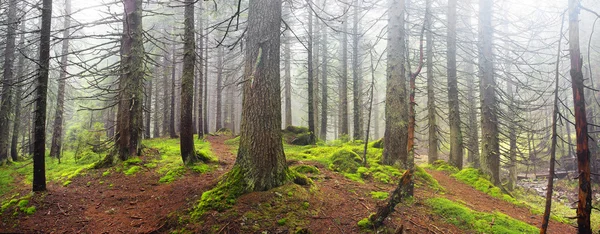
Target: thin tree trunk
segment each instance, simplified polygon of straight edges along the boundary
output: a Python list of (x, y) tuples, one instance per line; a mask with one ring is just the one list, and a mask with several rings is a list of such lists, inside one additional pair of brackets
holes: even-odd
[(426, 74), (427, 80), (427, 91), (428, 129), (428, 163), (432, 163), (439, 159), (438, 152), (438, 143), (439, 141), (437, 133), (438, 129), (436, 112), (434, 80), (433, 61), (433, 33), (431, 29), (431, 0), (427, 0), (426, 3), (427, 9), (427, 13), (426, 17), (430, 20), (427, 21), (427, 27), (428, 29), (426, 35), (427, 39), (426, 46), (426, 62), (427, 70)]
[(328, 39), (327, 28), (323, 27), (322, 35), (323, 35), (321, 44), (322, 48), (321, 50), (322, 55), (321, 84), (321, 121), (320, 134), (320, 138), (325, 141), (327, 140), (328, 120), (328, 60)]
[(36, 91), (35, 108), (35, 125), (33, 163), (33, 184), (32, 182), (33, 191), (46, 191), (45, 160), (45, 152), (46, 116), (47, 94), (50, 57), (50, 42), (52, 11), (52, 0), (43, 0), (41, 19), (40, 40), (39, 70), (38, 70)]
[(170, 88), (169, 81), (169, 68), (168, 59), (170, 56), (168, 50), (166, 50), (166, 53), (163, 59), (163, 103), (162, 110), (163, 114), (162, 119), (162, 136), (167, 136), (169, 133), (169, 117), (170, 105), (169, 99), (170, 101), (169, 92)]
[(153, 118), (153, 137), (156, 138), (160, 137), (160, 127), (159, 129), (160, 123), (159, 119), (160, 121), (159, 102), (160, 104), (159, 97), (159, 93), (158, 93), (160, 89), (159, 78), (160, 68), (161, 67), (157, 66), (155, 74), (153, 78), (153, 79), (157, 80), (153, 82), (153, 83), (155, 91), (154, 93), (155, 99), (154, 97)]
[(308, 38), (307, 47), (308, 51), (307, 52), (308, 56), (307, 60), (308, 72), (307, 70), (308, 76), (308, 111), (308, 125), (310, 137), (307, 143), (310, 144), (316, 144), (315, 129), (316, 124), (315, 120), (314, 99), (315, 94), (314, 89), (313, 56), (313, 14), (311, 10), (309, 10), (308, 23)]
[(219, 47), (218, 49), (217, 47), (218, 52), (217, 57), (218, 57), (217, 72), (217, 81), (216, 94), (217, 92), (216, 101), (216, 130), (218, 131), (223, 128), (222, 107), (222, 100), (223, 82), (222, 78), (223, 74), (223, 64), (224, 56), (223, 47)]
[(456, 59), (456, 30), (457, 18), (456, 14), (457, 10), (457, 0), (448, 0), (448, 16), (447, 39), (447, 71), (448, 93), (449, 119), (448, 119), (450, 130), (450, 148), (449, 163), (457, 168), (462, 169), (463, 159), (463, 144), (461, 128), (459, 93), (458, 89)]
[(591, 197), (592, 197), (591, 184), (590, 161), (590, 151), (588, 147), (588, 131), (586, 113), (586, 107), (584, 93), (584, 82), (582, 70), (582, 59), (579, 44), (579, 1), (573, 0), (569, 0), (569, 50), (571, 65), (570, 72), (573, 92), (577, 147), (578, 176), (579, 184), (579, 190), (577, 212), (577, 217), (578, 233), (592, 233), (590, 222), (590, 218), (592, 206)]
[[(17, 71), (16, 75), (17, 85), (14, 86), (15, 90), (15, 109), (14, 119), (18, 121), (14, 121), (12, 138), (11, 143), (11, 157), (13, 161), (18, 161), (18, 138), (21, 132), (20, 128), (23, 121), (21, 119), (22, 85), (23, 78), (24, 74), (25, 64), (25, 56), (20, 55), (18, 59), (17, 66)], [(22, 33), (20, 39), (18, 48), (22, 50), (25, 49), (25, 38), (24, 33)], [(26, 28), (25, 20), (21, 24), (21, 32), (25, 32)], [(23, 139), (22, 144), (24, 145), (25, 141)], [(25, 134), (22, 135), (25, 136)]]
[[(177, 59), (176, 54), (176, 45), (174, 42), (172, 46), (171, 69), (171, 87), (170, 98), (171, 106), (170, 104), (169, 130), (169, 134), (170, 138), (177, 138), (177, 135), (175, 127), (175, 121), (176, 103), (175, 99), (176, 95), (175, 86), (176, 88), (176, 70), (177, 66), (176, 59)], [(174, 35), (174, 30), (173, 28), (172, 32)], [(174, 40), (175, 38), (175, 34), (174, 36), (173, 34)]]
[(151, 124), (152, 106), (153, 86), (153, 78), (150, 78), (146, 83), (146, 95), (144, 115), (145, 120), (144, 123), (144, 129), (145, 127), (144, 134), (144, 138), (148, 139), (151, 138)]
[(9, 141), (9, 129), (13, 83), (14, 79), (13, 67), (15, 55), (15, 51), (16, 31), (18, 24), (16, 12), (17, 12), (17, 0), (9, 0), (8, 5), (8, 12), (7, 19), (8, 27), (6, 33), (4, 56), (3, 72), (2, 87), (0, 105), (0, 166), (8, 160)]
[(204, 62), (203, 51), (203, 34), (202, 36), (203, 28), (203, 22), (202, 18), (203, 10), (203, 4), (202, 6), (203, 1), (198, 1), (199, 9), (197, 19), (198, 29), (197, 31), (199, 32), (197, 36), (198, 43), (198, 47), (197, 49), (199, 57), (199, 63), (200, 65), (196, 74), (198, 87), (197, 92), (197, 106), (198, 104), (197, 121), (196, 119), (197, 127), (198, 139), (204, 139), (204, 119), (203, 115), (205, 106), (203, 105), (204, 95), (203, 88), (204, 90), (204, 81), (203, 66)]
[[(284, 75), (284, 86), (285, 108), (285, 127), (293, 125), (292, 120), (292, 116), (291, 93), (291, 43), (289, 30), (285, 30), (284, 35), (284, 68), (285, 72)], [(291, 9), (290, 7), (290, 3), (285, 3), (285, 12), (286, 18), (290, 13)]]
[[(209, 91), (208, 82), (208, 39), (204, 41), (204, 58), (202, 62), (204, 70), (203, 76), (204, 74), (204, 89), (205, 89), (203, 93), (204, 97), (204, 101), (203, 108), (204, 106), (203, 115), (203, 128), (204, 134), (208, 134), (209, 132), (209, 120), (208, 116), (209, 110), (210, 109), (208, 103), (208, 89)], [(208, 35), (208, 28), (206, 28), (205, 30), (204, 28), (205, 35)], [(206, 17), (206, 21), (208, 25), (209, 24), (208, 17)]]
[(359, 24), (359, 18), (360, 0), (354, 0), (353, 28), (352, 31), (353, 51), (352, 58), (353, 80), (353, 138), (356, 140), (360, 140), (364, 139), (363, 127), (362, 98), (362, 87), (361, 66), (358, 55), (359, 51), (359, 34), (358, 30)]
[(555, 82), (554, 99), (552, 119), (552, 140), (550, 152), (550, 163), (548, 181), (546, 196), (545, 207), (542, 223), (540, 230), (540, 234), (546, 234), (550, 216), (552, 200), (553, 187), (555, 168), (556, 149), (557, 141), (557, 122), (559, 111), (559, 80), (560, 75), (559, 71), (560, 67), (560, 61), (563, 26), (564, 14), (561, 20), (561, 26), (560, 35), (558, 43), (557, 56), (555, 76)]
[(347, 14), (344, 14), (342, 25), (342, 62), (342, 71), (340, 89), (340, 123), (340, 136), (348, 136), (349, 132), (348, 113), (348, 77), (348, 71), (347, 62), (348, 58), (347, 53), (348, 50), (347, 45), (348, 45), (347, 24), (348, 19)]

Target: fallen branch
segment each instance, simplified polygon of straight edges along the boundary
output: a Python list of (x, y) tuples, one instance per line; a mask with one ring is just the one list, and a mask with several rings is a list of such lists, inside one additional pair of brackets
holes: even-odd
[(377, 212), (369, 217), (369, 221), (372, 223), (373, 227), (378, 228), (382, 226), (385, 219), (393, 212), (396, 205), (402, 201), (402, 199), (409, 196), (409, 191), (412, 184), (412, 178), (414, 169), (411, 168), (406, 171), (405, 172), (400, 179), (397, 187), (391, 194), (387, 201), (387, 203), (385, 206), (379, 207)]

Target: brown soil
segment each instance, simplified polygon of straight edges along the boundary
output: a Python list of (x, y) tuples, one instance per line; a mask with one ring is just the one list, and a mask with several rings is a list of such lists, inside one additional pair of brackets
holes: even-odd
[[(526, 208), (517, 206), (513, 204), (490, 196), (480, 191), (474, 189), (468, 185), (459, 181), (442, 171), (428, 170), (427, 172), (431, 174), (438, 181), (440, 185), (446, 188), (446, 194), (442, 195), (446, 198), (451, 200), (464, 202), (471, 209), (482, 212), (489, 212), (498, 211), (514, 218), (520, 220), (537, 227), (541, 227), (542, 215), (534, 215)], [(548, 233), (574, 233), (576, 232), (575, 228), (569, 225), (551, 220), (548, 229)]]
[[(159, 183), (160, 175), (150, 170), (141, 171), (132, 176), (126, 176), (121, 173), (114, 172), (107, 176), (102, 176), (103, 171), (90, 171), (85, 175), (75, 177), (68, 187), (53, 183), (48, 183), (48, 191), (40, 196), (35, 195), (30, 204), (37, 206), (37, 211), (31, 216), (21, 215), (14, 217), (8, 212), (4, 212), (6, 217), (0, 218), (0, 232), (19, 233), (150, 233), (162, 230), (167, 222), (169, 214), (190, 208), (203, 192), (213, 187), (218, 177), (229, 170), (235, 160), (229, 149), (223, 142), (227, 137), (208, 137), (214, 153), (219, 156), (220, 165), (218, 169), (202, 175), (189, 172), (183, 177), (168, 184)], [(28, 188), (22, 190), (21, 194), (28, 194)]]

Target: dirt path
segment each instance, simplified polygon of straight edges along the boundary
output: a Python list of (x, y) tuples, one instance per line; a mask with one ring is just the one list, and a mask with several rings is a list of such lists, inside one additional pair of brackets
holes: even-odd
[(219, 158), (219, 168), (211, 172), (204, 174), (188, 173), (183, 177), (169, 184), (159, 183), (160, 175), (152, 170), (143, 170), (132, 176), (126, 176), (121, 173), (113, 172), (107, 176), (102, 176), (102, 171), (89, 171), (86, 175), (75, 177), (67, 188), (53, 182), (48, 184), (48, 192), (41, 196), (36, 196), (29, 204), (35, 204), (37, 208), (36, 213), (30, 216), (20, 215), (6, 222), (4, 218), (0, 219), (0, 232), (51, 233), (150, 233), (158, 230), (165, 224), (169, 214), (191, 208), (203, 192), (213, 187), (218, 177), (230, 169), (235, 159), (228, 146), (224, 144), (226, 137), (208, 137), (213, 151)]
[[(446, 190), (446, 194), (443, 196), (450, 200), (463, 202), (471, 209), (482, 212), (489, 212), (498, 211), (514, 218), (528, 223), (540, 228), (542, 219), (541, 215), (534, 215), (526, 208), (517, 206), (513, 204), (490, 196), (480, 191), (476, 190), (470, 186), (459, 181), (445, 173), (445, 172), (433, 170), (427, 170)], [(551, 221), (548, 229), (548, 233), (574, 233), (576, 230), (572, 227), (570, 225), (561, 223), (555, 221)]]

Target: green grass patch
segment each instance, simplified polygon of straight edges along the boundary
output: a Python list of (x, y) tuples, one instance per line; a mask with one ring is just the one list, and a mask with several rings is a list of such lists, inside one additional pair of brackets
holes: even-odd
[(433, 210), (437, 214), (443, 217), (445, 221), (465, 230), (471, 230), (480, 233), (505, 233), (509, 234), (513, 233), (517, 234), (524, 233), (538, 233), (539, 229), (536, 227), (510, 217), (500, 212), (489, 213), (477, 212), (470, 209), (463, 205), (444, 198), (434, 198), (426, 200), (426, 202)]

